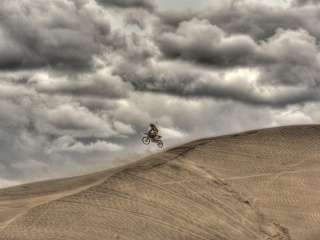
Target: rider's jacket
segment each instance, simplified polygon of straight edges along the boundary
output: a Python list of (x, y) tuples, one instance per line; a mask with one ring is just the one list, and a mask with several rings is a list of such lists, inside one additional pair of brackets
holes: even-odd
[(148, 133), (148, 135), (152, 138), (156, 137), (158, 134), (159, 130), (155, 127), (154, 127), (150, 129)]

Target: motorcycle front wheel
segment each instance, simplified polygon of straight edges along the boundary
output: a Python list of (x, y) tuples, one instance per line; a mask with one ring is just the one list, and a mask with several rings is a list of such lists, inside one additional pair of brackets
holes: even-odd
[(142, 138), (142, 142), (146, 145), (150, 144), (151, 141), (149, 137), (146, 136)]

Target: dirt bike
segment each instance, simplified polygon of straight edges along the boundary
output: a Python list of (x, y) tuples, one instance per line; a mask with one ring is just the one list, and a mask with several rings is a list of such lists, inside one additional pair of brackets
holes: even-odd
[(152, 138), (147, 134), (149, 133), (143, 133), (146, 135), (141, 139), (144, 144), (147, 145), (151, 143), (152, 142), (156, 143), (159, 148), (163, 148), (163, 144), (164, 146), (162, 139), (161, 141), (161, 136), (157, 136), (153, 138)]

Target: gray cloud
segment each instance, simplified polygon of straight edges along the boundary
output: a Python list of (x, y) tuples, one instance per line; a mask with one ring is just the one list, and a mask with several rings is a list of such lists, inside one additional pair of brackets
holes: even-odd
[[(263, 95), (252, 93), (252, 89), (248, 88), (244, 89), (238, 87), (239, 82), (227, 87), (222, 84), (218, 85), (214, 84), (211, 87), (196, 80), (191, 81), (193, 88), (186, 90), (188, 84), (182, 84), (176, 85), (182, 87), (170, 92), (182, 95), (189, 95), (204, 96), (216, 98), (230, 98), (239, 101), (255, 104), (262, 104), (281, 107), (285, 105), (319, 100), (318, 95), (319, 77), (319, 49), (316, 37), (311, 35), (308, 31), (301, 29), (296, 30), (286, 29), (279, 29), (269, 38), (265, 40), (257, 41), (247, 35), (241, 34), (228, 34), (218, 27), (212, 24), (207, 20), (201, 20), (194, 18), (193, 20), (181, 22), (173, 33), (172, 30), (165, 30), (155, 38), (164, 56), (173, 59), (184, 60), (193, 64), (201, 64), (207, 67), (212, 67), (219, 70), (225, 70), (237, 68), (257, 68), (261, 72), (257, 82), (261, 87), (266, 86), (277, 86), (281, 88), (284, 86), (302, 86), (301, 93), (293, 92), (287, 88), (288, 92), (282, 91), (280, 95), (276, 94), (269, 95), (270, 99), (264, 97)], [(162, 78), (172, 78), (160, 72), (155, 75), (164, 76), (159, 80), (154, 83), (162, 86)], [(191, 77), (181, 76), (182, 80), (175, 81), (166, 80), (171, 84), (184, 82)], [(272, 90), (275, 94), (278, 91)], [(192, 79), (199, 78), (193, 76)]]
[[(260, 67), (262, 73), (261, 80), (262, 82), (275, 85), (292, 85), (299, 86), (303, 85), (311, 88), (318, 87), (320, 80), (319, 75), (320, 71), (319, 64), (319, 48), (317, 44), (317, 39), (311, 35), (306, 31), (301, 29), (296, 31), (279, 29), (275, 35), (262, 44), (258, 58), (262, 59)], [(256, 64), (260, 64), (258, 60)]]
[(147, 16), (146, 12), (142, 11), (138, 11), (136, 10), (134, 11), (128, 11), (126, 14), (125, 22), (129, 25), (135, 25), (142, 29), (145, 29), (147, 24)]
[(152, 11), (155, 9), (155, 2), (152, 0), (96, 0), (98, 3), (104, 6), (113, 6), (123, 8), (133, 8), (131, 7), (138, 8), (143, 8)]
[[(238, 77), (228, 82), (223, 74), (214, 74), (193, 69), (187, 64), (177, 64), (147, 65), (142, 68), (136, 65), (132, 65), (123, 64), (119, 69), (119, 74), (123, 76), (126, 80), (132, 83), (136, 90), (141, 91), (146, 91), (156, 93), (163, 93), (175, 95), (187, 98), (189, 97), (196, 98), (211, 98), (219, 100), (231, 100), (236, 102), (240, 102), (251, 105), (270, 106), (278, 108), (293, 104), (298, 104), (308, 102), (319, 101), (320, 95), (317, 89), (310, 88), (306, 85), (295, 87), (285, 86), (279, 87), (270, 85), (269, 83), (265, 86), (254, 86), (243, 76)], [(261, 76), (265, 78), (270, 75), (266, 74)]]
[[(163, 31), (157, 35), (156, 40), (162, 52), (170, 58), (179, 58), (219, 67), (231, 67), (248, 66), (267, 65), (284, 61), (290, 62), (293, 64), (309, 65), (314, 66), (313, 62), (317, 62), (318, 47), (317, 44), (317, 38), (313, 36), (307, 31), (300, 29), (295, 30), (278, 28), (271, 37), (264, 40), (257, 41), (249, 35), (241, 34), (229, 34), (219, 27), (211, 23), (207, 20), (200, 20), (195, 18), (188, 21), (181, 22), (175, 31), (169, 30)], [(285, 44), (290, 41), (290, 44)]]
[(110, 73), (106, 72), (105, 73), (91, 74), (86, 74), (74, 76), (62, 75), (64, 76), (50, 76), (43, 74), (36, 75), (31, 78), (28, 83), (34, 87), (38, 92), (43, 93), (55, 95), (78, 96), (91, 96), (105, 98), (112, 98), (116, 99), (121, 98), (126, 98), (131, 90), (131, 86), (123, 82), (121, 78), (117, 76), (112, 76)]
[(255, 42), (249, 37), (245, 35), (227, 36), (223, 30), (205, 20), (192, 19), (191, 21), (181, 23), (175, 33), (169, 32), (162, 33), (157, 39), (157, 41), (162, 52), (166, 55), (172, 58), (178, 58), (187, 59), (191, 61), (197, 61), (205, 64), (209, 64), (214, 66), (221, 67), (248, 65), (253, 64), (254, 57), (257, 46)]
[[(110, 166), (115, 155), (123, 148), (121, 142), (117, 143), (110, 142), (112, 137), (130, 135), (134, 134), (134, 130), (128, 125), (122, 123), (118, 120), (114, 121), (110, 117), (106, 116), (107, 112), (101, 113), (93, 113), (85, 107), (80, 105), (76, 102), (51, 96), (42, 96), (41, 100), (33, 91), (28, 96), (18, 95), (19, 90), (13, 99), (0, 99), (0, 106), (3, 112), (0, 118), (0, 149), (2, 153), (0, 157), (0, 172), (1, 178), (10, 181), (28, 181), (41, 178), (46, 178), (64, 176), (86, 172), (89, 168), (93, 169), (99, 166)], [(80, 140), (83, 138), (91, 138), (91, 141), (84, 143)], [(63, 139), (70, 139), (64, 142)]]
[(192, 11), (188, 10), (159, 12), (158, 15), (162, 24), (158, 25), (159, 30), (173, 30), (177, 28), (182, 21), (189, 21), (194, 18), (202, 19), (206, 19), (212, 24), (220, 28), (225, 32), (229, 34), (244, 34), (249, 36), (255, 40), (264, 40), (274, 35), (279, 28), (296, 30), (301, 28), (307, 30), (310, 34), (319, 38), (320, 34), (317, 24), (320, 8), (316, 6), (310, 7), (293, 7), (289, 8), (268, 6), (263, 3), (258, 3), (242, 1), (237, 1), (232, 8), (229, 3), (224, 5), (224, 6), (216, 8), (209, 8), (202, 10)]
[(71, 153), (86, 154), (96, 152), (102, 152), (106, 153), (111, 152), (115, 152), (123, 150), (123, 147), (119, 145), (100, 140), (93, 143), (92, 142), (88, 144), (82, 144), (84, 143), (78, 141), (72, 137), (70, 136), (64, 136), (55, 140), (52, 145), (48, 150), (48, 152), (53, 153), (53, 152), (66, 153)]
[[(91, 66), (93, 56), (101, 51), (101, 47), (106, 44), (106, 40), (110, 33), (110, 22), (104, 17), (102, 12), (87, 5), (77, 6), (73, 1), (66, 1), (56, 0), (43, 4), (38, 0), (32, 2), (27, 0), (19, 1), (13, 1), (2, 1), (0, 4), (0, 14), (1, 18), (0, 29), (0, 37), (1, 41), (0, 50), (0, 69), (11, 69), (34, 68), (48, 66), (52, 66), (64, 68), (82, 68)], [(44, 11), (46, 13), (45, 18), (41, 17)]]
[(296, 0), (292, 2), (294, 3), (294, 4), (298, 6), (302, 6), (310, 4), (318, 4), (320, 3), (319, 0)]

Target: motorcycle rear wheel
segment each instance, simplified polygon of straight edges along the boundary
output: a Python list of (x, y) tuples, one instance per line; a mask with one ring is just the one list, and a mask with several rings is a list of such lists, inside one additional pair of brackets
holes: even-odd
[(160, 139), (157, 143), (157, 145), (159, 148), (163, 148), (163, 144), (164, 145), (162, 141)]

